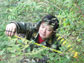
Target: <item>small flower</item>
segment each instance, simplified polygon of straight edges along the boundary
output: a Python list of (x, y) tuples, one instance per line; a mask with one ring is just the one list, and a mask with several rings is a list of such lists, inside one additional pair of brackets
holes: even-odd
[(65, 41), (61, 44), (63, 45), (67, 42)]
[(78, 58), (78, 52), (75, 52), (73, 57), (76, 58)]
[(71, 46), (70, 43), (67, 47), (69, 48)]

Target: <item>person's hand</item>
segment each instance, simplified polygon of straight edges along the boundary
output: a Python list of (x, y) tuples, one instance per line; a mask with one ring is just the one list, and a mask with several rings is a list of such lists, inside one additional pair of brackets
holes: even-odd
[(16, 30), (16, 24), (12, 23), (11, 23), (7, 25), (6, 28), (6, 33), (5, 31), (6, 35), (11, 36), (13, 36), (15, 34)]

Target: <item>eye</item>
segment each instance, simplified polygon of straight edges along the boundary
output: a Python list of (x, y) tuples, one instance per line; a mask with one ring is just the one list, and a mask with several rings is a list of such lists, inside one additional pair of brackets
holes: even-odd
[(50, 32), (54, 30), (51, 28), (47, 28), (47, 32), (48, 31)]
[(41, 28), (45, 28), (45, 26), (43, 25), (41, 25)]
[(48, 31), (53, 31), (50, 29), (48, 29)]

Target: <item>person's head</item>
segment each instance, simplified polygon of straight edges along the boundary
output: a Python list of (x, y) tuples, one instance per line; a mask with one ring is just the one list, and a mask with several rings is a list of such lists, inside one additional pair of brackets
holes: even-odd
[(39, 32), (39, 36), (40, 34), (41, 38), (45, 39), (50, 37), (54, 34), (56, 30), (59, 26), (59, 22), (57, 18), (55, 16), (51, 15), (45, 15), (47, 16), (43, 17), (42, 21), (40, 23)]

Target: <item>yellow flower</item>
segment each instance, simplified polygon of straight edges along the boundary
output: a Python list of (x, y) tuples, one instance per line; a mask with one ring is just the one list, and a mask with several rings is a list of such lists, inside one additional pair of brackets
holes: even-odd
[(71, 46), (70, 43), (67, 47), (69, 48)]
[(66, 21), (66, 19), (63, 20)]
[(68, 50), (71, 51), (73, 49), (71, 48)]
[(78, 58), (78, 52), (75, 52), (73, 57), (76, 58)]
[(63, 45), (67, 42), (65, 41), (61, 44)]
[(57, 40), (61, 39), (61, 37), (57, 37), (59, 38)]
[(62, 37), (61, 42), (65, 40), (63, 39)]

